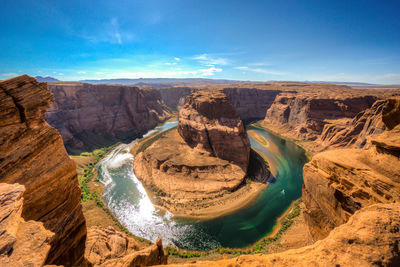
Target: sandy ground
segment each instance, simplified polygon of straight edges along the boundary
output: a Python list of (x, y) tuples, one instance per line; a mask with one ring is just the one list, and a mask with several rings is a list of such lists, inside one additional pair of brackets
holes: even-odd
[(294, 249), (310, 245), (314, 243), (310, 234), (306, 223), (304, 217), (304, 207), (305, 209), (304, 203), (300, 203), (301, 212), (300, 215), (294, 218), (293, 223), (282, 235), (280, 239), (271, 245), (268, 250), (268, 253), (272, 253), (281, 252), (290, 249)]

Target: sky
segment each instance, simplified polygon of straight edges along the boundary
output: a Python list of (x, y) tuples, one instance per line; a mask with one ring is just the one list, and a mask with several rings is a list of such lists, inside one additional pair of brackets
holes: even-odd
[(286, 81), (322, 81), (361, 82), (385, 84), (400, 84), (400, 0), (375, 0), (322, 0), (318, 1), (308, 0), (259, 0), (121, 0), (68, 0), (0, 0), (0, 80), (23, 74), (49, 76), (62, 80), (125, 78), (193, 78), (191, 77), (261, 81), (277, 80)]

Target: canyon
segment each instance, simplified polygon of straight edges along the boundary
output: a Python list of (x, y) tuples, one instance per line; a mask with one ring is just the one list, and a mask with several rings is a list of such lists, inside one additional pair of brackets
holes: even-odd
[(133, 140), (154, 127), (159, 123), (164, 121), (173, 114), (170, 109), (162, 102), (161, 97), (158, 91), (151, 89), (142, 89), (132, 86), (102, 85), (95, 85), (80, 83), (53, 83), (48, 86), (54, 96), (55, 100), (46, 113), (46, 121), (60, 132), (64, 143), (69, 153), (77, 153), (111, 145), (119, 141), (126, 142)]
[[(93, 236), (87, 240), (87, 230), (84, 217), (82, 212), (80, 187), (78, 183), (75, 163), (69, 157), (64, 146), (60, 135), (56, 129), (48, 125), (44, 118), (45, 111), (54, 100), (46, 84), (37, 82), (34, 78), (24, 75), (0, 82), (0, 196), (1, 209), (0, 234), (0, 259), (3, 266), (33, 266), (42, 266), (46, 264), (70, 266), (92, 266), (85, 256), (85, 242), (90, 241)], [(113, 260), (112, 266), (117, 266), (121, 262), (120, 266), (144, 262), (152, 264), (166, 262), (160, 240), (155, 247), (140, 251), (133, 252), (129, 250), (125, 255), (118, 254), (119, 258)], [(108, 247), (110, 242), (95, 237), (95, 241)]]
[[(0, 201), (2, 209), (0, 213), (0, 261), (10, 266), (41, 266), (47, 264), (70, 266), (125, 266), (167, 264), (167, 259), (160, 240), (149, 247), (143, 247), (133, 238), (114, 229), (95, 227), (87, 229), (80, 202), (81, 198), (75, 164), (67, 154), (109, 145), (119, 141), (128, 142), (170, 117), (173, 113), (170, 109), (180, 109), (178, 127), (157, 136), (149, 143), (144, 142), (131, 151), (135, 156), (135, 172), (147, 186), (154, 185), (154, 201), (178, 214), (184, 209), (192, 207), (191, 216), (212, 212), (207, 208), (215, 203), (225, 206), (229, 203), (235, 206), (243, 200), (235, 194), (236, 203), (228, 198), (219, 202), (214, 199), (222, 192), (234, 191), (243, 183), (252, 153), (242, 120), (263, 119), (260, 125), (303, 146), (313, 156), (303, 169), (304, 185), (302, 195), (305, 222), (315, 243), (309, 246), (267, 255), (247, 255), (216, 261), (187, 262), (188, 266), (274, 265), (279, 266), (374, 265), (395, 266), (400, 264), (399, 242), (400, 194), (400, 100), (398, 91), (357, 90), (341, 85), (297, 83), (283, 82), (151, 89), (123, 86), (58, 83), (47, 86), (31, 77), (25, 75), (0, 82)], [(247, 189), (243, 196), (258, 192), (260, 187)], [(182, 199), (180, 205), (170, 205), (172, 199)]]

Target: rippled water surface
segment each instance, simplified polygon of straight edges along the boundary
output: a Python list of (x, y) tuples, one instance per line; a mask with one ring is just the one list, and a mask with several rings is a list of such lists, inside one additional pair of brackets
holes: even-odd
[[(135, 235), (154, 241), (161, 236), (165, 244), (172, 243), (182, 248), (199, 250), (216, 248), (221, 246), (228, 247), (244, 247), (253, 243), (272, 231), (278, 217), (290, 206), (291, 202), (301, 196), (301, 188), (303, 183), (302, 174), (302, 169), (307, 160), (303, 149), (291, 142), (280, 138), (261, 129), (250, 126), (247, 128), (255, 131), (267, 140), (269, 146), (265, 147), (250, 137), (251, 146), (260, 152), (267, 158), (276, 181), (268, 186), (260, 195), (257, 201), (248, 207), (225, 217), (207, 221), (173, 220), (171, 214), (160, 211), (152, 205), (140, 181), (136, 177), (132, 169), (133, 157), (129, 152), (130, 147), (139, 140), (136, 140), (130, 144), (122, 144), (109, 153), (98, 165), (99, 177), (105, 187), (103, 199), (121, 222)], [(175, 127), (178, 122), (168, 122), (150, 132), (144, 137)]]

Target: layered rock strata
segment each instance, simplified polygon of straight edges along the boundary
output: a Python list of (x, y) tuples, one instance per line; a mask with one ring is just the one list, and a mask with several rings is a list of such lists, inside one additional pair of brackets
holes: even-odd
[(400, 240), (399, 230), (400, 220), (400, 206), (397, 202), (396, 204), (376, 204), (365, 208), (357, 212), (351, 217), (347, 223), (336, 228), (324, 239), (309, 246), (297, 249), (289, 250), (281, 253), (271, 254), (246, 255), (235, 258), (215, 261), (209, 261), (189, 263), (182, 266), (216, 266), (220, 267), (225, 266), (306, 266), (400, 266), (400, 260), (399, 244)]
[(189, 146), (197, 150), (206, 152), (213, 156), (229, 161), (241, 167), (245, 173), (248, 166), (250, 154), (250, 143), (241, 120), (226, 95), (220, 92), (200, 91), (189, 96), (179, 114), (178, 132)]
[(281, 93), (275, 100), (266, 114), (265, 119), (266, 122), (283, 128), (291, 132), (292, 136), (298, 139), (309, 140), (316, 140), (322, 132), (327, 121), (331, 120), (347, 118), (352, 118), (362, 111), (369, 109), (377, 99), (375, 96), (356, 96), (350, 95), (346, 96), (346, 94), (329, 96), (319, 95), (307, 93)]
[(107, 228), (93, 227), (88, 230), (88, 235), (86, 244), (85, 257), (95, 266), (142, 266), (146, 266), (162, 264), (167, 264), (167, 257), (164, 253), (161, 239), (157, 240), (156, 244), (152, 245), (147, 248), (142, 248), (140, 244), (134, 238), (130, 237), (123, 233), (117, 231), (111, 227)]
[(27, 221), (31, 220), (42, 222), (45, 229), (54, 233), (49, 242), (51, 247), (45, 263), (52, 264), (77, 265), (82, 264), (86, 233), (85, 220), (82, 213), (80, 190), (74, 162), (69, 158), (63, 145), (61, 137), (56, 130), (48, 125), (44, 120), (44, 114), (47, 108), (54, 100), (45, 83), (40, 83), (31, 77), (25, 75), (0, 82), (0, 182), (9, 184), (18, 183), (24, 186), (26, 190), (23, 195), (22, 218)]
[(331, 150), (317, 154), (303, 169), (304, 184), (303, 191), (303, 200), (307, 208), (305, 215), (312, 236), (316, 240), (326, 237), (332, 229), (346, 222), (353, 213), (363, 207), (378, 203), (400, 202), (400, 125), (393, 126), (399, 122), (400, 112), (399, 104), (400, 98), (386, 100), (383, 106), (381, 117), (387, 130), (382, 133), (369, 136), (370, 148), (365, 150), (355, 149), (343, 149)]
[(78, 83), (50, 84), (49, 85), (50, 90), (54, 94), (55, 102), (46, 113), (46, 120), (60, 132), (68, 152), (73, 153), (110, 145), (120, 141), (126, 142), (131, 141), (152, 128), (169, 117), (172, 113), (167, 106), (163, 103), (159, 92), (152, 89), (140, 89), (136, 87), (130, 86), (96, 85)]
[(17, 184), (8, 184), (0, 183), (0, 265), (13, 267), (32, 266), (38, 267), (44, 265), (50, 249), (50, 241), (54, 234), (43, 227), (43, 223), (34, 221), (25, 221), (21, 216), (23, 205), (23, 194), (25, 190), (24, 186)]

